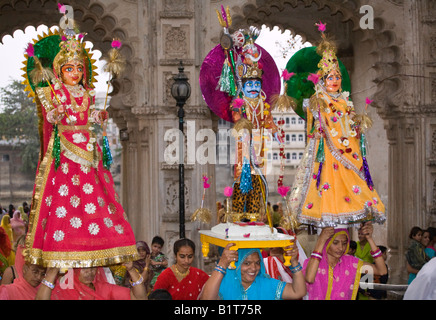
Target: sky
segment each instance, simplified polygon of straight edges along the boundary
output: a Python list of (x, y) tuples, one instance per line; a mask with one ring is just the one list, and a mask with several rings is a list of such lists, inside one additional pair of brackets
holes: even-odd
[[(48, 27), (41, 25), (36, 29), (32, 26), (27, 27), (24, 31), (18, 30), (14, 32), (13, 36), (8, 35), (3, 38), (0, 47), (0, 89), (6, 86), (13, 80), (19, 80), (20, 82), (25, 79), (21, 76), (25, 73), (20, 69), (24, 66), (23, 61), (25, 60), (24, 53), (28, 43), (32, 42), (45, 32), (48, 33)], [(108, 74), (101, 71), (101, 69), (105, 63), (99, 62), (96, 65), (100, 68), (95, 71), (100, 75), (97, 76), (96, 91), (106, 93), (107, 87), (106, 81), (108, 80)], [(95, 51), (91, 50), (94, 59), (99, 60), (101, 57), (101, 52), (97, 50)], [(92, 45), (88, 42), (86, 46), (89, 47)]]
[[(33, 39), (37, 39), (37, 35), (41, 35), (45, 32), (48, 33), (48, 28), (42, 25), (37, 28), (30, 26), (23, 31), (18, 29), (12, 36), (8, 35), (3, 38), (0, 47), (0, 88), (7, 86), (13, 80), (23, 81), (22, 73), (24, 73), (21, 69), (23, 66), (24, 56), (24, 52), (29, 42), (33, 42)], [(287, 56), (284, 58), (281, 52), (283, 47), (287, 46), (287, 41), (292, 38), (289, 31), (282, 33), (276, 26), (272, 31), (268, 28), (264, 27), (261, 31), (260, 35), (256, 42), (268, 51), (275, 60), (280, 73), (284, 70), (287, 62), (293, 54), (303, 45), (299, 36), (296, 37), (297, 42), (294, 49), (287, 52)], [(104, 62), (97, 62), (98, 67), (97, 72), (99, 75), (97, 78), (96, 91), (106, 93), (107, 87), (108, 74), (101, 71)], [(99, 60), (101, 56), (101, 51), (92, 51), (94, 55), (93, 58)], [(310, 45), (308, 42), (304, 46)]]

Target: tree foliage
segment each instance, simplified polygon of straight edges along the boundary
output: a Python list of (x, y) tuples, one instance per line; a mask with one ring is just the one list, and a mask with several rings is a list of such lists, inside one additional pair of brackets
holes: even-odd
[(39, 157), (40, 143), (38, 129), (38, 119), (36, 109), (36, 105), (24, 90), (26, 86), (14, 79), (9, 86), (0, 89), (0, 139), (8, 141), (16, 148), (20, 150), (22, 161), (22, 165), (21, 170), (26, 173), (35, 173)]

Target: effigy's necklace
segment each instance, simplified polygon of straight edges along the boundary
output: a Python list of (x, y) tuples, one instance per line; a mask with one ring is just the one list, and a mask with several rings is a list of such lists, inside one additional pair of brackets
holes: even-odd
[[(256, 99), (251, 99), (244, 96), (244, 100), (249, 108), (246, 108), (247, 112), (247, 118), (255, 124), (258, 129), (260, 127), (258, 118), (259, 114), (261, 116), (261, 120), (263, 120), (263, 114), (264, 110), (263, 99), (260, 98)], [(258, 102), (255, 104), (253, 103)], [(260, 110), (259, 108), (260, 105)]]
[[(87, 110), (89, 105), (89, 101), (87, 92), (82, 87), (78, 86), (69, 86), (65, 85), (70, 95), (71, 107), (75, 113), (81, 112), (79, 113), (81, 113)], [(83, 99), (81, 104), (79, 107), (77, 104), (76, 98), (80, 98), (82, 97)], [(83, 116), (83, 114), (81, 114), (81, 119)]]

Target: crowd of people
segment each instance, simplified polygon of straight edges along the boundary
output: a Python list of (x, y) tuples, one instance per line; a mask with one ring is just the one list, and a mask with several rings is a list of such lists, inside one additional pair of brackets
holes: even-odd
[(436, 242), (436, 228), (430, 227), (424, 230), (418, 226), (414, 226), (410, 231), (409, 236), (410, 241), (408, 249), (406, 254), (407, 266), (407, 271), (409, 275), (408, 284), (411, 284), (420, 270), (424, 267), (424, 265), (432, 259), (436, 254), (435, 246)]
[[(127, 300), (131, 299), (168, 300), (205, 300), (218, 299), (227, 300), (250, 299), (264, 300), (285, 299), (358, 299), (360, 273), (363, 266), (371, 268), (374, 274), (383, 277), (387, 275), (385, 248), (376, 246), (372, 238), (373, 228), (370, 222), (365, 224), (359, 231), (359, 240), (353, 255), (352, 242), (347, 229), (323, 228), (316, 243), (314, 250), (308, 258), (299, 254), (298, 241), (287, 248), (270, 248), (270, 250), (248, 249), (230, 250), (231, 244), (224, 248), (213, 271), (208, 273), (194, 266), (196, 247), (194, 242), (189, 239), (178, 239), (173, 246), (174, 264), (169, 265), (168, 253), (163, 252), (165, 241), (160, 235), (153, 238), (150, 246), (144, 241), (136, 241), (139, 260), (102, 267), (87, 267), (73, 269), (45, 268), (39, 265), (26, 263), (23, 254), (25, 248), (26, 218), (22, 218), (18, 233), (15, 224), (13, 229), (7, 222), (10, 217), (7, 212), (2, 219), (0, 252), (2, 260), (0, 299), (5, 300), (41, 299), (72, 300), (80, 299)], [(291, 255), (291, 267), (284, 266), (284, 255)], [(233, 260), (236, 264), (236, 270), (228, 266)], [(371, 293), (362, 293), (362, 296), (376, 296)], [(23, 234), (19, 231), (24, 226)]]

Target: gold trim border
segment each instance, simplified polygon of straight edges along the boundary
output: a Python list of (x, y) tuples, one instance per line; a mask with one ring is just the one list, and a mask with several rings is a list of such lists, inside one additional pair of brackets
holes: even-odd
[(130, 245), (132, 246), (119, 247), (107, 249), (91, 251), (73, 252), (66, 252), (44, 251), (40, 249), (28, 249), (26, 261), (32, 264), (37, 264), (45, 267), (62, 268), (83, 268), (103, 266), (113, 265), (138, 260), (139, 258), (137, 251), (136, 245)]

